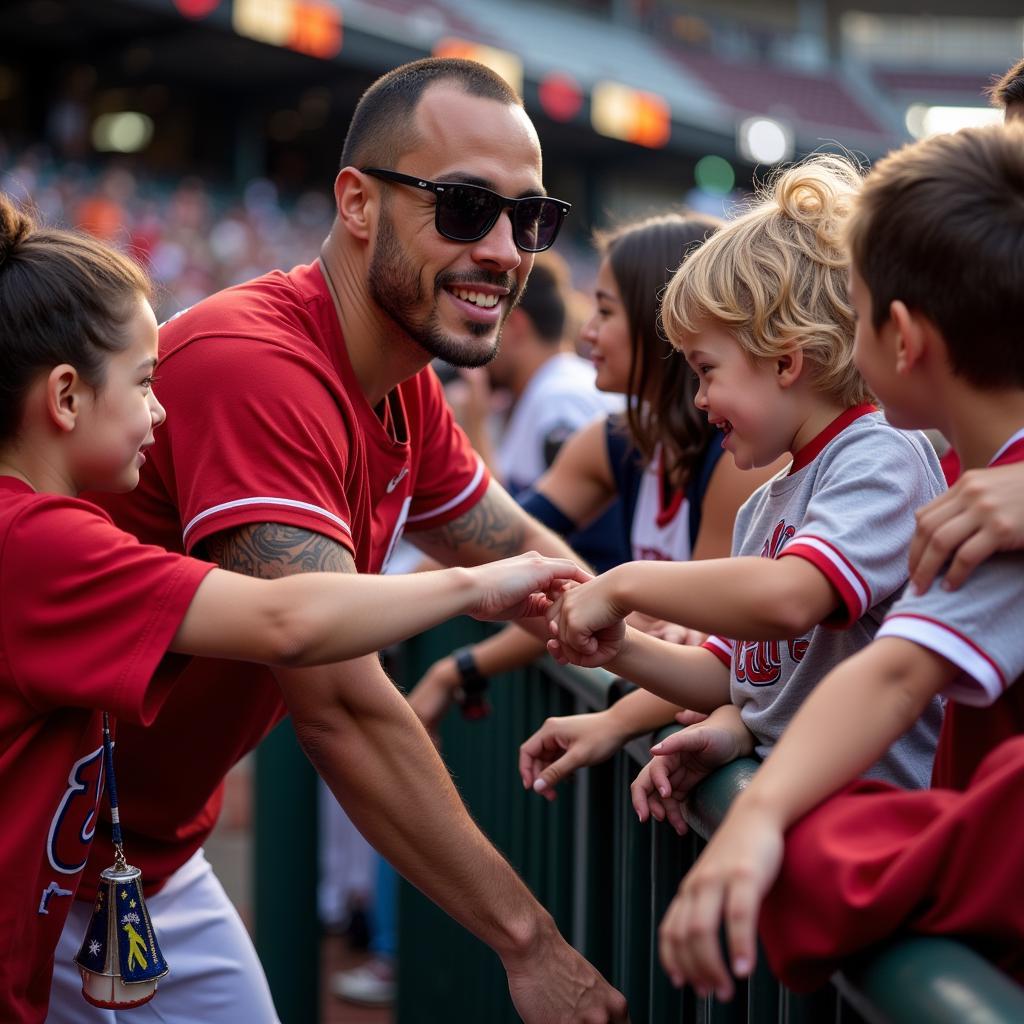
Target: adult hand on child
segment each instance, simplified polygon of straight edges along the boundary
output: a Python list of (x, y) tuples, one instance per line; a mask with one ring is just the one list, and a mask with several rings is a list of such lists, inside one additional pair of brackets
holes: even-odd
[(736, 804), (683, 881), (660, 926), (658, 931), (660, 961), (675, 986), (690, 983), (701, 996), (713, 992), (721, 1001), (732, 999), (735, 985), (723, 959), (719, 935), (723, 920), (726, 927), (727, 945), (732, 975), (748, 978), (756, 961), (758, 918), (763, 899), (777, 877), (781, 867), (784, 848), (783, 828), (766, 812), (755, 807), (743, 808)]
[(467, 609), (467, 613), (480, 620), (493, 621), (543, 615), (549, 610), (553, 598), (560, 595), (565, 581), (580, 583), (591, 580), (592, 576), (569, 559), (545, 557), (535, 552), (528, 552), (517, 556), (477, 566), (469, 570), (475, 590), (472, 603)]
[(917, 527), (911, 543), (909, 558), (911, 584), (918, 593), (926, 591), (944, 565), (952, 559), (944, 577), (944, 587), (957, 589), (980, 564), (997, 551), (1024, 549), (1024, 466), (1016, 464), (966, 472), (951, 489), (916, 511)]
[(554, 787), (579, 768), (598, 763), (611, 757), (630, 737), (621, 731), (607, 711), (587, 714), (548, 718), (539, 729), (520, 746), (519, 769), (524, 788), (532, 788), (550, 801), (556, 798)]
[(694, 786), (719, 767), (732, 761), (743, 754), (735, 733), (711, 725), (697, 724), (672, 735), (652, 748), (653, 757), (640, 771), (631, 786), (632, 803), (642, 823), (651, 817), (660, 822), (667, 821), (681, 837), (687, 832), (687, 825), (682, 813), (682, 804)]

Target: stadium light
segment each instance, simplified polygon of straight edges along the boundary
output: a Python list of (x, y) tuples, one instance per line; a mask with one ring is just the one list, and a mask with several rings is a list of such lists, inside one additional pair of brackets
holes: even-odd
[(936, 134), (952, 132), (965, 127), (981, 126), (1001, 122), (1003, 118), (1003, 111), (991, 107), (933, 106), (921, 103), (916, 103), (907, 108), (904, 122), (910, 134), (916, 138), (925, 138)]
[(735, 183), (735, 173), (730, 163), (719, 155), (709, 154), (697, 161), (694, 171), (695, 181), (699, 188), (712, 195), (723, 196), (730, 193)]
[(146, 148), (153, 135), (154, 127), (152, 119), (145, 114), (129, 111), (101, 114), (93, 123), (91, 135), (93, 147), (100, 152), (134, 153)]
[(584, 98), (581, 88), (571, 76), (557, 72), (548, 75), (539, 83), (538, 92), (539, 101), (546, 114), (554, 120), (564, 122), (571, 121), (582, 109)]
[(448, 57), (472, 60), (485, 65), (502, 78), (520, 96), (523, 90), (523, 62), (517, 54), (493, 47), (454, 37), (446, 37), (436, 44), (433, 50), (434, 57)]
[(329, 59), (341, 52), (343, 36), (341, 9), (322, 0), (234, 0), (232, 8), (232, 25), (237, 34), (268, 44), (286, 48), (322, 59)]
[(591, 121), (593, 127), (599, 134), (651, 148), (663, 148), (669, 140), (671, 132), (671, 119), (670, 108), (663, 98), (655, 94), (636, 90), (617, 82), (603, 81), (593, 85), (591, 100)]
[(748, 161), (758, 164), (773, 164), (793, 158), (794, 150), (793, 134), (789, 126), (772, 118), (758, 116), (745, 119), (739, 124), (737, 132), (737, 145), (742, 156)]
[(173, 0), (174, 5), (181, 14), (186, 17), (198, 20), (204, 18), (214, 11), (219, 4), (220, 0)]

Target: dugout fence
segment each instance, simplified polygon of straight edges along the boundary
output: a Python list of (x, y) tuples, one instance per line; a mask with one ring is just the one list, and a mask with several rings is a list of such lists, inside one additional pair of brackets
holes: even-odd
[[(826, 989), (802, 997), (788, 991), (772, 977), (762, 956), (756, 973), (730, 1004), (673, 989), (657, 962), (656, 927), (682, 876), (757, 766), (754, 760), (738, 761), (707, 778), (691, 798), (691, 834), (680, 840), (668, 826), (638, 823), (630, 802), (628, 785), (647, 758), (647, 741), (637, 741), (606, 764), (583, 771), (551, 803), (523, 790), (516, 768), (518, 746), (546, 717), (604, 709), (622, 694), (624, 684), (604, 671), (567, 668), (546, 660), (491, 680), (492, 715), (474, 723), (449, 714), (442, 729), (442, 753), (476, 821), (522, 876), (573, 944), (628, 996), (633, 1024), (861, 1024), (1020, 1024), (1024, 1019), (1024, 990), (965, 946), (947, 939), (907, 938), (898, 940), (836, 976)], [(316, 791), (293, 740), (274, 734), (257, 759), (257, 943), (284, 1024), (317, 1020), (308, 996), (319, 989), (309, 967), (317, 963), (314, 935), (296, 933), (296, 899), (310, 913), (309, 899), (281, 880), (305, 875), (293, 861), (282, 873), (282, 839), (315, 866), (315, 844), (295, 840), (276, 815), (301, 815)], [(399, 982), (394, 1024), (448, 1024), (453, 1021), (494, 1024), (517, 1021), (498, 957), (403, 881), (399, 899)], [(397, 675), (410, 687), (434, 660), (485, 635), (489, 627), (460, 618), (401, 645)], [(296, 789), (281, 783), (297, 773)], [(268, 804), (266, 788), (278, 793)]]

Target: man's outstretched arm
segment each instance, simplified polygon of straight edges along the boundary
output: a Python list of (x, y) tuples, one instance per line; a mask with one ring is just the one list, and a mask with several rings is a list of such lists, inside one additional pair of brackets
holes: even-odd
[[(499, 954), (506, 969), (513, 1000), (524, 1021), (626, 1020), (625, 1000), (558, 933), (551, 918), (471, 820), (422, 725), (373, 656), (318, 668), (275, 670), (302, 748), (362, 833), (406, 878)], [(222, 568), (268, 578), (310, 571), (355, 572), (350, 554), (339, 543), (302, 529), (269, 523), (252, 525), (214, 537), (206, 545)]]

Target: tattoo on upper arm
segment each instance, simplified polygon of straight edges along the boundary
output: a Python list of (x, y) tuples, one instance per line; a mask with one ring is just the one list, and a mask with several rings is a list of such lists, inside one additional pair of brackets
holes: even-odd
[(350, 551), (338, 542), (321, 534), (300, 528), (274, 523), (259, 523), (216, 534), (206, 539), (206, 547), (209, 558), (226, 570), (260, 578), (269, 579), (309, 572), (356, 572)]
[(492, 487), (476, 505), (463, 515), (439, 528), (417, 534), (416, 543), (420, 547), (450, 551), (470, 547), (482, 548), (496, 557), (505, 557), (522, 552), (525, 541), (527, 520), (524, 513), (507, 494)]

